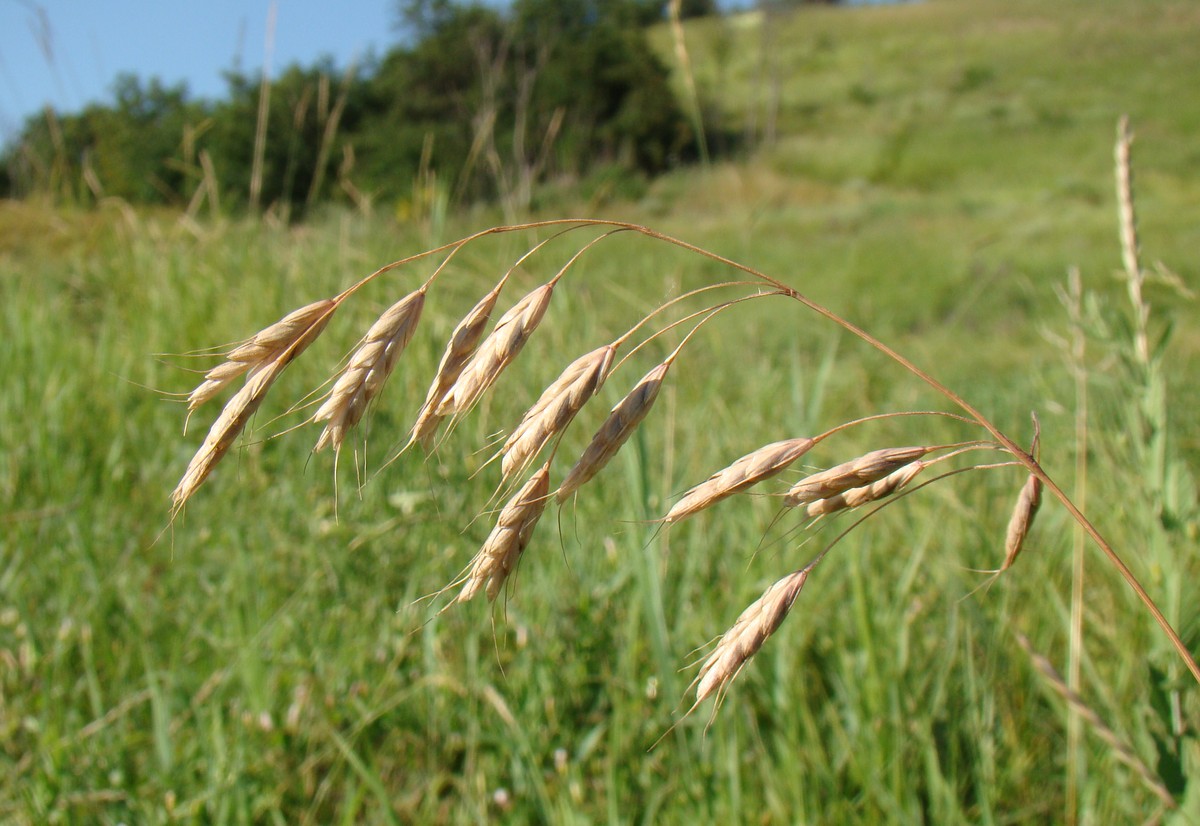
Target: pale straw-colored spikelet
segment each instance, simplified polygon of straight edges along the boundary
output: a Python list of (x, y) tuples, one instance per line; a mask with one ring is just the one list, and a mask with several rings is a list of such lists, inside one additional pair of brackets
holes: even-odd
[(546, 444), (565, 429), (582, 407), (602, 386), (612, 366), (617, 345), (607, 344), (580, 357), (570, 364), (544, 392), (527, 412), (507, 440), (503, 448), (502, 473), (505, 481), (526, 469)]
[(1011, 567), (1022, 550), (1033, 520), (1040, 506), (1042, 497), (1042, 482), (1037, 476), (1030, 474), (1021, 490), (1006, 530), (1005, 549), (1005, 559), (1000, 571), (1004, 571)]
[(652, 368), (612, 410), (576, 463), (568, 473), (560, 485), (556, 494), (557, 501), (561, 503), (598, 473), (611, 459), (648, 414), (658, 394), (671, 362), (666, 361)]
[(762, 447), (744, 456), (685, 493), (662, 520), (666, 524), (676, 523), (724, 499), (782, 471), (809, 450), (815, 443), (812, 438), (803, 437), (776, 442)]
[(314, 449), (319, 451), (332, 444), (335, 450), (340, 450), (347, 432), (358, 423), (371, 401), (376, 398), (393, 370), (399, 357), (413, 336), (424, 306), (426, 291), (423, 287), (398, 301), (385, 311), (371, 327), (350, 358), (346, 367), (333, 386), (326, 400), (312, 417), (312, 422), (327, 422)]
[(806, 511), (809, 517), (814, 517), (834, 513), (842, 510), (856, 508), (889, 496), (909, 483), (925, 466), (925, 462), (915, 461), (870, 484), (850, 489), (830, 497), (808, 503)]
[(715, 648), (702, 664), (694, 682), (696, 697), (693, 709), (715, 692), (721, 692), (735, 679), (748, 660), (756, 654), (766, 640), (780, 627), (800, 592), (812, 568), (811, 566), (786, 576), (771, 585), (756, 601), (743, 611), (734, 624), (720, 639)]
[(805, 477), (791, 487), (783, 497), (786, 507), (795, 507), (831, 497), (849, 489), (868, 485), (888, 475), (903, 466), (929, 453), (934, 448), (923, 446), (888, 448), (873, 451), (824, 471)]
[[(299, 356), (319, 335), (328, 319), (328, 315), (310, 322), (308, 329), (271, 360), (255, 367), (244, 384), (227, 403), (211, 427), (203, 443), (191, 460), (183, 476), (172, 493), (173, 513), (178, 513), (227, 452), (261, 404), (271, 386), (292, 360)], [(326, 308), (331, 315), (332, 305)]]
[(454, 385), (474, 353), (485, 330), (504, 283), (503, 280), (480, 300), (455, 328), (446, 347), (436, 373), (414, 425), (408, 446), (417, 441), (428, 451), (440, 424), (445, 417), (438, 414), (437, 410)]
[(464, 415), (494, 383), (505, 368), (514, 360), (542, 319), (550, 301), (556, 281), (551, 281), (530, 292), (504, 314), (473, 356), (437, 408), (436, 413), (440, 417)]
[(204, 381), (193, 390), (188, 399), (189, 412), (193, 411), (218, 393), (234, 379), (246, 372), (264, 367), (290, 347), (315, 325), (322, 329), (331, 316), (336, 302), (332, 299), (323, 299), (298, 309), (261, 331), (226, 354), (226, 360), (206, 373)]
[(466, 580), (455, 601), (465, 602), (484, 590), (489, 601), (494, 601), (506, 581), (516, 566), (547, 504), (549, 497), (549, 462), (531, 477), (501, 510), (494, 528), (472, 561)]

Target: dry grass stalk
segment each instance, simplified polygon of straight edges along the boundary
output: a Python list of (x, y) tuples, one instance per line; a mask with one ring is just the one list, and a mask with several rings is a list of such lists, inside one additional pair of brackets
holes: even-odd
[(1026, 481), (1021, 490), (1015, 507), (1006, 530), (1005, 549), (1005, 559), (1000, 571), (1004, 571), (1011, 567), (1022, 550), (1033, 520), (1041, 504), (1043, 483), (1039, 478), (1031, 474)]
[(464, 602), (471, 599), (483, 588), (489, 601), (494, 601), (503, 585), (516, 566), (548, 502), (550, 466), (548, 462), (529, 479), (501, 510), (495, 527), (474, 558), (464, 584), (454, 602)]
[(865, 486), (856, 487), (830, 497), (810, 502), (807, 507), (807, 516), (814, 517), (833, 513), (846, 509), (853, 509), (889, 496), (905, 486), (922, 471), (927, 464), (918, 460), (905, 465), (883, 478)]
[(807, 452), (816, 443), (812, 438), (802, 437), (772, 443), (754, 451), (714, 474), (707, 480), (688, 491), (670, 510), (662, 521), (668, 524), (673, 524), (724, 499), (780, 472)]
[(417, 441), (427, 450), (431, 447), (433, 439), (444, 417), (437, 414), (437, 410), (452, 388), (476, 350), (505, 282), (501, 281), (461, 320), (452, 333), (411, 433), (409, 446)]
[(611, 459), (648, 414), (656, 399), (671, 363), (670, 358), (649, 371), (612, 410), (576, 463), (560, 485), (556, 494), (557, 501), (561, 503), (597, 474)]
[(544, 392), (527, 412), (507, 440), (503, 448), (502, 472), (504, 481), (525, 470), (547, 443), (566, 428), (585, 403), (599, 391), (612, 367), (616, 349), (616, 344), (607, 344), (584, 355), (572, 362)]
[(460, 416), (466, 413), (492, 385), (507, 366), (515, 359), (545, 314), (557, 280), (555, 279), (530, 292), (502, 316), (437, 407), (436, 414), (441, 417)]
[(1178, 802), (1164, 784), (1159, 776), (1144, 763), (1130, 745), (1108, 726), (1099, 715), (1077, 692), (1070, 688), (1049, 659), (1034, 650), (1028, 639), (1023, 634), (1015, 633), (1018, 643), (1030, 657), (1035, 667), (1047, 681), (1052, 689), (1062, 697), (1069, 705), (1113, 751), (1116, 758), (1135, 771), (1150, 790), (1170, 809), (1178, 808)]
[(426, 289), (422, 287), (394, 304), (374, 323), (350, 358), (346, 368), (335, 383), (326, 400), (311, 418), (314, 423), (327, 422), (314, 449), (319, 451), (332, 444), (335, 450), (340, 450), (347, 432), (359, 422), (368, 405), (379, 393), (393, 370), (400, 355), (411, 340), (424, 308)]
[(326, 307), (326, 315), (311, 321), (305, 331), (286, 348), (275, 355), (273, 359), (255, 367), (244, 384), (227, 403), (211, 427), (203, 443), (191, 460), (183, 476), (172, 493), (172, 514), (177, 514), (224, 456), (261, 404), (271, 386), (292, 360), (299, 356), (320, 334), (335, 306), (331, 304)]
[(850, 489), (865, 486), (879, 480), (903, 466), (929, 453), (934, 448), (923, 446), (888, 448), (873, 451), (829, 469), (804, 478), (791, 487), (784, 496), (785, 506), (795, 507), (831, 497)]
[(323, 299), (298, 309), (261, 331), (226, 354), (226, 361), (208, 371), (203, 382), (193, 390), (188, 399), (189, 413), (213, 397), (234, 379), (246, 372), (261, 369), (278, 357), (317, 325), (322, 329), (329, 319), (336, 304), (333, 299)]
[(738, 675), (748, 660), (756, 654), (763, 644), (782, 624), (805, 583), (812, 565), (786, 576), (771, 585), (756, 601), (743, 611), (734, 624), (720, 639), (716, 647), (702, 664), (695, 682), (696, 698), (691, 711), (713, 693), (723, 691)]

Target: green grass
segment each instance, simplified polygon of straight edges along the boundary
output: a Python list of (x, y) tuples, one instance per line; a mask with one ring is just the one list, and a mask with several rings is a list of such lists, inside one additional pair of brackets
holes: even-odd
[[(358, 492), (348, 450), (335, 483), (329, 455), (309, 456), (314, 428), (270, 440), (298, 417), (274, 418), (322, 382), (380, 308), (429, 272), (420, 266), (379, 282), (281, 380), (248, 438), (168, 529), (168, 495), (216, 411), (201, 409), (183, 436), (184, 407), (162, 395), (192, 387), (188, 359), (155, 357), (234, 340), (394, 259), (494, 222), (482, 212), (423, 229), (336, 213), (294, 230), (233, 221), (186, 232), (170, 214), (58, 213), (34, 204), (0, 206), (0, 701), (0, 819), (17, 823), (800, 822), (1061, 823), (1067, 804), (1066, 709), (1013, 640), (1017, 630), (1066, 672), (1072, 527), (1059, 507), (1045, 505), (1019, 564), (988, 591), (966, 597), (1002, 554), (1003, 530), (1023, 475), (1013, 470), (961, 475), (900, 501), (857, 531), (816, 570), (786, 623), (744, 671), (710, 727), (707, 705), (652, 746), (679, 719), (697, 648), (721, 633), (770, 581), (806, 562), (820, 546), (787, 529), (763, 497), (740, 497), (662, 534), (647, 524), (683, 489), (752, 447), (878, 411), (945, 406), (874, 352), (781, 300), (736, 308), (693, 342), (642, 432), (577, 501), (544, 520), (502, 608), (464, 605), (439, 616), (427, 597), (458, 574), (491, 528), (484, 508), (495, 480), (478, 449), (509, 426), (567, 360), (619, 333), (667, 294), (731, 275), (709, 262), (627, 235), (588, 253), (557, 294), (548, 319), (490, 401), (428, 463), (408, 455)], [(1044, 465), (1071, 489), (1074, 393), (1065, 353), (1051, 338), (1069, 331), (1054, 290), (1078, 264), (1092, 300), (1089, 510), (1196, 650), (1200, 624), (1188, 596), (1200, 575), (1196, 494), (1198, 308), (1164, 284), (1151, 286), (1155, 330), (1176, 325), (1164, 362), (1169, 407), (1155, 406), (1152, 381), (1130, 367), (1110, 162), (1117, 114), (1132, 114), (1143, 250), (1196, 284), (1195, 44), (1200, 20), (1189, 3), (956, 4), (932, 1), (893, 8), (799, 13), (778, 30), (788, 74), (777, 144), (743, 160), (654, 181), (641, 201), (579, 204), (564, 192), (545, 196), (557, 213), (591, 211), (649, 224), (783, 278), (894, 344), (1026, 441), (1030, 409), (1042, 417)], [(1197, 693), (1156, 628), (1099, 555), (1088, 556), (1082, 695), (1165, 780), (1197, 822)], [(468, 248), (433, 293), (418, 335), (356, 443), (374, 470), (407, 429), (452, 324), (530, 242), (513, 235)], [(757, 32), (705, 23), (688, 30), (703, 89), (737, 121), (756, 98)], [(1108, 746), (1085, 727), (1078, 802), (1079, 822), (1142, 822), (1158, 802)], [(962, 427), (900, 420), (850, 432), (809, 457), (824, 466), (879, 445), (963, 439)], [(664, 350), (653, 350), (614, 376), (568, 437), (563, 454), (578, 448), (611, 404)], [(521, 276), (522, 287), (550, 276), (571, 249), (560, 243)], [(729, 38), (725, 68), (705, 52), (705, 38)], [(1165, 468), (1140, 446), (1165, 436)]]

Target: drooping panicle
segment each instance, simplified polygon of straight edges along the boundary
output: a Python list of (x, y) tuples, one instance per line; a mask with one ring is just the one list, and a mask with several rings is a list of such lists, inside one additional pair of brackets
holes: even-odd
[(905, 465), (888, 475), (870, 484), (850, 489), (826, 498), (808, 503), (806, 510), (808, 516), (813, 517), (829, 514), (843, 510), (856, 508), (889, 496), (907, 485), (927, 465), (919, 460)]
[(502, 280), (478, 302), (475, 306), (458, 324), (452, 333), (411, 433), (409, 445), (419, 441), (424, 449), (429, 449), (439, 426), (445, 417), (437, 412), (439, 408), (475, 352), (481, 339), (504, 284)]
[(887, 448), (873, 451), (824, 471), (805, 477), (791, 487), (784, 496), (785, 506), (795, 507), (831, 497), (847, 490), (871, 484), (909, 463), (926, 455), (936, 448), (922, 446)]
[(223, 362), (207, 372), (204, 381), (191, 392), (188, 401), (188, 408), (190, 413), (212, 398), (237, 377), (245, 373), (261, 369), (272, 362), (303, 337), (314, 338), (313, 328), (318, 335), (331, 316), (336, 304), (335, 299), (322, 299), (293, 311), (278, 321), (265, 328), (227, 353)]
[(465, 366), (451, 388), (443, 397), (436, 410), (436, 415), (443, 417), (464, 415), (494, 383), (503, 371), (518, 355), (542, 319), (549, 304), (556, 282), (552, 280), (530, 292), (505, 313)]
[(330, 303), (325, 306), (325, 315), (310, 318), (306, 329), (286, 347), (278, 351), (268, 360), (257, 364), (250, 372), (246, 382), (227, 403), (211, 427), (203, 443), (191, 460), (183, 476), (172, 493), (172, 513), (177, 514), (225, 455), (261, 404), (273, 383), (292, 361), (297, 357), (319, 336), (336, 305)]
[(556, 494), (557, 501), (561, 503), (598, 473), (611, 459), (648, 414), (659, 393), (662, 383), (671, 364), (669, 360), (658, 365), (646, 374), (622, 400), (614, 407), (581, 456), (565, 477)]
[(565, 429), (586, 402), (598, 392), (612, 367), (617, 345), (607, 344), (584, 355), (572, 362), (542, 394), (510, 435), (503, 448), (502, 473), (505, 481), (515, 474), (523, 472), (547, 443)]
[(702, 664), (694, 682), (696, 697), (693, 709), (715, 692), (721, 692), (736, 678), (748, 660), (757, 653), (765, 642), (782, 624), (803, 587), (812, 568), (811, 566), (786, 576), (769, 586), (759, 598), (742, 612), (732, 627), (723, 634), (715, 648)]
[(346, 367), (338, 378), (325, 401), (312, 417), (314, 423), (327, 422), (313, 450), (319, 451), (330, 445), (340, 450), (346, 435), (360, 420), (370, 402), (377, 397), (415, 331), (424, 307), (426, 289), (422, 287), (393, 304), (374, 323), (351, 356)]
[(662, 521), (669, 524), (678, 522), (724, 499), (780, 472), (806, 453), (816, 443), (811, 438), (801, 437), (768, 444), (740, 458), (730, 465), (714, 474), (707, 480), (688, 491), (670, 510)]
[(519, 561), (549, 500), (549, 462), (532, 476), (501, 510), (494, 528), (473, 559), (464, 584), (455, 601), (464, 603), (484, 589), (489, 601), (494, 601)]

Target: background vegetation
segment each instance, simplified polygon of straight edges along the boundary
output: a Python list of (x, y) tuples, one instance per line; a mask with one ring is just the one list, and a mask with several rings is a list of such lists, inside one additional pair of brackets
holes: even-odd
[[(667, 82), (667, 68), (646, 40), (646, 26), (664, 16), (663, 0), (520, 0), (506, 6), (433, 0), (404, 0), (395, 4), (404, 41), (360, 66), (336, 67), (324, 59), (311, 66), (290, 65), (275, 79), (230, 72), (225, 99), (193, 100), (185, 88), (125, 75), (115, 83), (112, 104), (94, 104), (78, 114), (47, 113), (32, 118), (0, 158), (0, 195), (25, 196), (38, 192), (73, 202), (90, 203), (105, 197), (194, 208), (206, 197), (213, 208), (269, 207), (291, 218), (328, 200), (362, 207), (380, 199), (420, 211), (438, 199), (458, 204), (500, 198), (519, 208), (528, 208), (533, 184), (613, 166), (634, 174), (655, 174), (695, 154), (690, 128)], [(689, 2), (685, 11), (692, 15), (714, 9), (711, 3)]]
[[(478, 514), (495, 483), (476, 452), (572, 357), (620, 332), (669, 293), (729, 276), (709, 263), (635, 237), (611, 238), (580, 261), (512, 376), (431, 460), (407, 455), (358, 491), (352, 460), (309, 455), (311, 428), (272, 440), (299, 417), (274, 418), (328, 376), (377, 311), (429, 273), (418, 266), (378, 285), (285, 376), (251, 436), (170, 528), (166, 500), (209, 420), (202, 411), (181, 436), (192, 359), (154, 357), (236, 340), (391, 260), (501, 221), (505, 204), (395, 216), (353, 208), (320, 209), (302, 224), (138, 204), (132, 194), (84, 209), (63, 200), (0, 201), (0, 503), (0, 818), (17, 822), (843, 822), (1197, 822), (1197, 690), (1125, 586), (1092, 554), (1085, 556), (1079, 693), (1175, 797), (1171, 812), (1091, 723), (1074, 728), (1065, 703), (1013, 634), (1068, 673), (1074, 535), (1060, 509), (1046, 505), (1018, 565), (986, 591), (969, 595), (998, 561), (1019, 472), (961, 475), (887, 509), (815, 572), (787, 622), (746, 670), (710, 727), (705, 707), (651, 748), (678, 718), (696, 649), (725, 629), (771, 580), (809, 560), (817, 547), (767, 529), (776, 509), (762, 497), (730, 502), (667, 533), (646, 524), (683, 489), (752, 447), (877, 411), (941, 405), (882, 359), (784, 303), (733, 311), (696, 340), (641, 436), (580, 500), (544, 522), (501, 609), (465, 605), (436, 618), (427, 596), (458, 574), (491, 527)], [(707, 116), (760, 148), (742, 159), (671, 172), (631, 190), (625, 175), (593, 175), (574, 188), (539, 187), (530, 201), (546, 215), (585, 213), (643, 222), (779, 276), (886, 339), (1020, 435), (1035, 409), (1043, 421), (1043, 464), (1071, 489), (1085, 484), (1088, 508), (1196, 651), (1200, 633), (1192, 586), (1200, 577), (1196, 489), (1198, 313), (1186, 286), (1197, 282), (1199, 9), (1192, 2), (928, 2), (692, 21), (685, 34)], [(425, 320), (355, 449), (373, 471), (407, 430), (452, 324), (534, 239), (506, 235), (467, 249), (431, 296)], [(1131, 115), (1153, 358), (1136, 358), (1112, 197), (1114, 128), (1122, 112)], [(962, 431), (898, 421), (853, 433), (809, 459), (825, 466), (875, 446), (961, 439)], [(575, 428), (585, 437), (641, 366), (621, 371)], [(519, 274), (522, 287), (550, 276), (571, 250), (559, 243)], [(1078, 314), (1060, 300), (1071, 266), (1082, 274)], [(396, 193), (428, 180), (412, 165), (394, 167)], [(662, 66), (672, 59), (671, 31), (648, 30)], [(58, 180), (73, 193), (88, 189), (77, 167)]]

